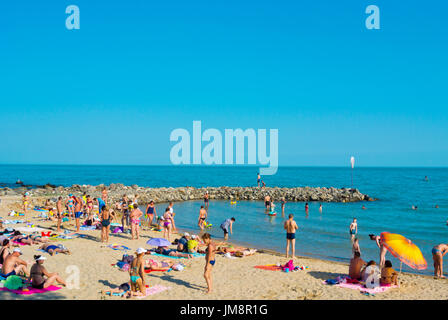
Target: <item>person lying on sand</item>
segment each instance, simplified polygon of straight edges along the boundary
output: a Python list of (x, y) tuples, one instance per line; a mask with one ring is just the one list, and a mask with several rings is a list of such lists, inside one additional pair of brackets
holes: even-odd
[(103, 296), (106, 295), (119, 295), (122, 297), (131, 295), (130, 294), (130, 284), (128, 283), (124, 283), (119, 286), (119, 287), (112, 289), (106, 290), (102, 290), (101, 293)]
[(34, 242), (31, 238), (31, 236), (27, 236), (23, 235), (20, 231), (16, 231), (13, 233), (13, 237), (9, 240), (12, 242), (20, 242), (18, 243), (33, 245), (34, 243)]
[(163, 255), (177, 257), (191, 258), (194, 257), (190, 254), (178, 252), (174, 249), (170, 249), (167, 247), (159, 247), (155, 249), (150, 250)]
[(165, 259), (161, 261), (156, 260), (152, 259), (148, 259), (146, 262), (145, 267), (145, 269), (153, 270), (157, 270), (167, 268), (173, 268), (171, 267), (175, 264), (173, 261)]
[(29, 279), (32, 283), (32, 288), (42, 289), (47, 288), (52, 285), (56, 282), (66, 287), (65, 281), (60, 277), (58, 273), (49, 273), (43, 265), (43, 264), (46, 259), (44, 256), (40, 255), (34, 255), (35, 263), (31, 268)]
[(57, 253), (71, 254), (69, 250), (67, 249), (62, 245), (61, 244), (57, 245), (50, 244), (46, 243), (47, 244), (43, 244), (39, 249), (46, 251), (48, 253), (53, 256), (56, 252)]
[(2, 268), (2, 272), (1, 277), (2, 275), (5, 279), (6, 278), (11, 275), (15, 275), (24, 274), (28, 278), (29, 274), (27, 270), (28, 262), (24, 261), (18, 257), (23, 254), (22, 253), (20, 249), (16, 248), (17, 249), (14, 249), (12, 253), (8, 255), (4, 261)]
[(229, 253), (233, 254), (237, 253), (245, 255), (243, 256), (252, 255), (257, 252), (257, 250), (248, 248), (231, 246), (220, 246), (219, 248), (218, 246), (216, 252), (219, 253), (224, 253), (222, 254)]

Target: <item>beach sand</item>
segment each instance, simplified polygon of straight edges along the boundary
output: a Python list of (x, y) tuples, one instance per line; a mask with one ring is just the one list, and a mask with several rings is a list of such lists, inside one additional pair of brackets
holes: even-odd
[[(366, 296), (355, 290), (322, 284), (324, 280), (347, 274), (348, 266), (344, 264), (316, 259), (300, 257), (295, 261), (295, 265), (303, 265), (309, 268), (289, 273), (256, 269), (254, 265), (283, 264), (289, 260), (278, 254), (265, 252), (242, 258), (229, 259), (218, 254), (213, 272), (214, 292), (210, 294), (205, 293), (206, 285), (203, 275), (205, 258), (197, 258), (176, 260), (187, 265), (184, 271), (154, 272), (147, 275), (146, 282), (151, 286), (159, 284), (171, 289), (143, 298), (156, 300), (187, 299), (220, 299), (243, 300), (259, 299), (276, 300), (329, 299), (334, 300), (343, 299), (358, 300), (397, 299), (401, 300), (434, 299), (448, 299), (447, 280), (436, 279), (432, 277), (410, 274), (400, 274), (400, 288), (392, 288), (383, 293), (379, 293), (374, 296)], [(0, 292), (0, 299), (126, 299), (121, 297), (111, 296), (102, 297), (100, 291), (129, 281), (129, 274), (113, 266), (125, 252), (109, 248), (100, 242), (100, 231), (80, 231), (89, 237), (54, 242), (63, 244), (72, 251), (71, 255), (58, 254), (53, 256), (37, 251), (39, 245), (21, 246), (24, 260), (31, 261), (34, 254), (42, 254), (48, 257), (44, 265), (49, 272), (58, 272), (65, 280), (70, 275), (66, 272), (68, 267), (75, 266), (80, 270), (79, 290), (63, 288), (57, 291), (27, 296), (21, 296), (8, 292)], [(127, 252), (133, 254), (138, 247), (150, 248), (144, 243), (151, 237), (162, 237), (162, 232), (142, 231), (140, 240), (130, 240), (130, 234), (111, 234), (109, 243), (123, 245), (133, 249)], [(20, 210), (21, 196), (4, 196), (0, 205), (0, 216), (4, 219), (22, 219), (22, 217), (8, 217), (7, 214), (11, 209)], [(55, 222), (44, 221), (39, 217), (31, 220), (38, 227), (55, 227)], [(43, 204), (43, 199), (31, 198), (31, 207)], [(74, 231), (76, 226), (65, 223), (65, 228)], [(38, 213), (29, 209), (29, 216), (36, 217)], [(180, 236), (171, 236), (171, 241)], [(296, 244), (300, 254), (300, 243)], [(15, 227), (25, 225), (5, 225)]]

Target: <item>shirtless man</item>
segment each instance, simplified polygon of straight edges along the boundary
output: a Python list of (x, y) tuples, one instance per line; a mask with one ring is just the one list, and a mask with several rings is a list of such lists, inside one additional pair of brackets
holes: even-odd
[(204, 195), (204, 204), (207, 209), (208, 209), (209, 203), (209, 195), (207, 190)]
[(140, 219), (143, 215), (143, 212), (139, 209), (138, 205), (134, 205), (134, 207), (131, 212), (130, 215), (131, 222), (131, 226), (132, 240), (134, 240), (135, 235), (137, 240), (139, 239), (139, 235)]
[(271, 203), (271, 199), (269, 195), (266, 195), (264, 201), (265, 199), (265, 206), (266, 210), (270, 209)]
[(367, 264), (360, 256), (360, 252), (355, 252), (354, 257), (350, 260), (349, 271), (349, 275), (351, 279), (361, 280), (361, 274), (362, 270)]
[(12, 253), (5, 258), (4, 263), (2, 267), (2, 276), (6, 278), (11, 275), (18, 275), (22, 273), (27, 277), (29, 277), (29, 274), (27, 270), (28, 263), (25, 261), (19, 258), (19, 256), (23, 254), (22, 253), (20, 249), (16, 248), (17, 249), (14, 249)]
[(104, 242), (108, 243), (109, 239), (110, 219), (110, 211), (108, 207), (106, 206), (104, 207), (103, 208), (101, 214), (101, 242)]
[(384, 246), (383, 245), (381, 241), (381, 237), (373, 234), (369, 234), (370, 239), (376, 241), (376, 243), (380, 250), (380, 269), (384, 266), (386, 254), (387, 252), (387, 248)]
[(128, 195), (123, 195), (122, 202), (121, 201), (122, 213), (122, 217), (121, 221), (123, 230), (124, 233), (125, 231), (125, 223), (128, 227), (129, 225), (129, 206), (130, 202), (127, 196)]
[(206, 233), (202, 236), (202, 239), (207, 246), (205, 260), (204, 277), (206, 281), (207, 285), (208, 288), (207, 293), (211, 293), (212, 291), (212, 280), (211, 273), (212, 269), (215, 264), (215, 253), (216, 249), (215, 244), (211, 241), (211, 237), (210, 234)]
[(79, 232), (80, 230), (80, 218), (83, 213), (83, 211), (82, 213), (83, 203), (82, 198), (78, 197), (74, 197), (75, 205), (75, 214), (76, 228), (76, 232)]
[(63, 209), (62, 198), (60, 195), (56, 204), (57, 214), (57, 232), (61, 232), (61, 225), (63, 213)]
[(286, 256), (288, 259), (289, 255), (289, 249), (291, 243), (292, 253), (292, 257), (294, 260), (295, 256), (295, 233), (298, 228), (297, 224), (296, 223), (293, 219), (293, 214), (289, 214), (289, 218), (284, 224), (284, 229), (285, 229), (287, 233), (286, 237), (287, 241), (286, 252)]
[(201, 208), (199, 212), (198, 225), (202, 231), (204, 228), (204, 223), (207, 218), (207, 212), (203, 205), (201, 205)]

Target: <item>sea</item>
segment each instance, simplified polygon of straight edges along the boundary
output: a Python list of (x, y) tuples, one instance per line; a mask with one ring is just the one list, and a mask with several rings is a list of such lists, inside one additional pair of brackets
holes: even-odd
[[(349, 262), (352, 253), (349, 226), (354, 217), (358, 220), (358, 236), (363, 259), (379, 261), (379, 250), (375, 242), (369, 239), (369, 234), (379, 234), (386, 231), (403, 235), (419, 247), (428, 263), (427, 270), (416, 271), (403, 264), (403, 271), (429, 275), (433, 273), (432, 247), (441, 243), (447, 243), (448, 227), (448, 168), (423, 167), (419, 168), (375, 167), (322, 167), (280, 167), (275, 175), (261, 177), (268, 187), (353, 187), (379, 200), (373, 202), (343, 203), (322, 203), (323, 211), (319, 211), (320, 202), (310, 202), (308, 215), (305, 211), (303, 202), (287, 202), (283, 215), (279, 203), (275, 201), (277, 216), (267, 216), (262, 201), (239, 201), (235, 204), (222, 200), (211, 200), (209, 210), (209, 223), (213, 224), (207, 231), (218, 241), (223, 239), (223, 233), (219, 226), (226, 219), (232, 217), (236, 219), (230, 241), (250, 247), (273, 250), (281, 253), (285, 252), (286, 236), (282, 225), (289, 214), (293, 214), (299, 228), (296, 237), (296, 254), (334, 261)], [(258, 167), (249, 166), (149, 166), (77, 165), (0, 165), (0, 187), (16, 187), (15, 182), (19, 179), (27, 185), (42, 185), (48, 183), (65, 186), (88, 184), (92, 185), (118, 183), (148, 187), (257, 186)], [(174, 203), (175, 221), (178, 229), (198, 233), (197, 219), (202, 200)], [(388, 253), (386, 258), (392, 261), (394, 268), (400, 268), (400, 261)], [(163, 213), (166, 204), (157, 204), (156, 208), (159, 215)], [(367, 209), (361, 210), (363, 204)]]

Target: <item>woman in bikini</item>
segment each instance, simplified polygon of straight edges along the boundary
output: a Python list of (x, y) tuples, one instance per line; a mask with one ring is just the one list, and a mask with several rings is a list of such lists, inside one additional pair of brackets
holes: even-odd
[(23, 196), (23, 208), (25, 216), (25, 220), (26, 220), (27, 208), (28, 208), (29, 198), (29, 193), (27, 192), (25, 192)]
[(93, 208), (94, 204), (92, 199), (91, 199), (90, 195), (87, 195), (86, 198), (86, 210), (88, 215), (88, 219), (91, 220), (92, 220), (93, 216), (92, 218), (93, 212)]
[(174, 220), (170, 212), (170, 208), (168, 207), (165, 212), (163, 216), (164, 222), (163, 226), (164, 228), (164, 232), (163, 237), (170, 241), (170, 234), (171, 230), (175, 230), (175, 227)]
[(168, 256), (177, 257), (187, 258), (191, 258), (194, 257), (190, 254), (178, 252), (176, 249), (170, 249), (167, 247), (159, 247), (157, 248), (150, 251), (152, 251), (156, 252), (156, 253)]
[(69, 217), (72, 218), (74, 217), (74, 198), (72, 194), (70, 194), (68, 200), (66, 201), (67, 209), (68, 207)]
[(152, 259), (148, 259), (146, 262), (145, 269), (154, 270), (158, 270), (168, 268), (172, 268), (172, 267), (175, 263), (169, 260), (164, 260), (160, 261)]
[(110, 211), (108, 207), (106, 206), (104, 207), (103, 208), (101, 214), (101, 242), (106, 242), (106, 244), (109, 240), (110, 222)]
[(13, 233), (13, 237), (9, 240), (12, 242), (31, 245), (35, 243), (34, 242), (31, 238), (31, 236), (26, 236), (22, 234), (21, 233), (20, 231), (16, 231)]
[(136, 252), (136, 258), (132, 262), (129, 269), (131, 289), (131, 292), (135, 293), (139, 292), (139, 296), (146, 296), (146, 286), (144, 276), (144, 266), (145, 264), (143, 258), (144, 254), (148, 251), (142, 248), (138, 248)]
[(202, 239), (207, 246), (205, 258), (206, 262), (204, 270), (204, 277), (206, 281), (207, 285), (208, 288), (207, 293), (211, 293), (212, 291), (212, 279), (211, 275), (212, 269), (215, 264), (215, 250), (216, 250), (215, 246), (211, 240), (211, 237), (209, 233), (205, 233), (202, 235)]
[(438, 278), (445, 278), (445, 276), (443, 276), (443, 257), (448, 251), (448, 244), (440, 244), (432, 248), (432, 253), (434, 264), (434, 276)]
[(154, 217), (155, 214), (156, 216), (156, 209), (154, 205), (154, 201), (150, 201), (150, 202), (147, 206), (146, 210), (146, 214), (148, 219), (148, 227), (151, 227)]
[(65, 281), (60, 277), (58, 273), (49, 273), (43, 265), (43, 262), (47, 259), (43, 256), (39, 255), (34, 255), (35, 263), (31, 268), (29, 279), (32, 283), (32, 287), (38, 289), (42, 289), (47, 288), (52, 285), (56, 282), (66, 287)]

